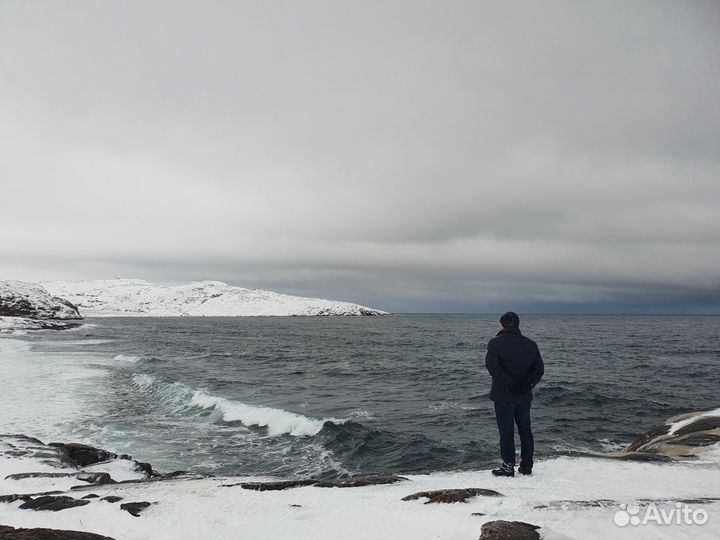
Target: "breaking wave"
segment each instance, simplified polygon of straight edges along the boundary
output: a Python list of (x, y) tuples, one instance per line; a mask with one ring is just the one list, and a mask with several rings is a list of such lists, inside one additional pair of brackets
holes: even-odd
[(151, 375), (143, 374), (136, 374), (132, 376), (132, 383), (142, 390), (155, 394), (157, 398), (167, 405), (183, 408), (194, 408), (206, 411), (216, 411), (220, 413), (224, 422), (238, 422), (247, 427), (263, 427), (267, 428), (268, 435), (274, 436), (286, 434), (297, 437), (318, 435), (326, 423), (341, 424), (347, 420), (331, 418), (318, 419), (282, 409), (248, 404), (213, 395), (201, 390), (195, 390), (179, 382), (167, 383), (161, 381)]

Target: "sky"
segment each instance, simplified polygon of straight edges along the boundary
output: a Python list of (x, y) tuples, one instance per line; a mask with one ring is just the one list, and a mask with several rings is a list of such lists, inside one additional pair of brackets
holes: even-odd
[(396, 312), (531, 313), (720, 313), (720, 2), (708, 0), (526, 1), (218, 1), (0, 1), (0, 279), (46, 280), (134, 277), (167, 284), (206, 279), (297, 294), (349, 300)]

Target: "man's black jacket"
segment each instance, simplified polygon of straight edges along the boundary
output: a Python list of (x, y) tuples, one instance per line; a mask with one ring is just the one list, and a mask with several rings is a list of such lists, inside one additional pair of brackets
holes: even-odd
[[(540, 380), (544, 373), (544, 365), (538, 347), (534, 341), (522, 335), (518, 327), (503, 328), (487, 345), (486, 366), (492, 378), (492, 385), (490, 395), (491, 400), (502, 403), (518, 404), (530, 402), (532, 398), (532, 389)], [(516, 382), (527, 382), (531, 389), (521, 394), (512, 393), (511, 389)]]

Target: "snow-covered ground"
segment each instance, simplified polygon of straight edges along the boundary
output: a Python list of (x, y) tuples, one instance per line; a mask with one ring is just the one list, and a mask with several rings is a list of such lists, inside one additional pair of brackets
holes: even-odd
[(232, 286), (219, 281), (202, 281), (176, 286), (156, 285), (140, 279), (114, 279), (110, 280), (75, 281), (58, 281), (42, 283), (47, 290), (76, 304), (84, 315), (107, 316), (119, 315), (128, 316), (138, 315), (153, 316), (285, 316), (348, 315), (383, 315), (383, 311), (352, 303), (287, 295), (264, 290), (250, 289)]
[[(0, 523), (17, 527), (44, 527), (90, 531), (122, 540), (266, 539), (291, 538), (298, 540), (311, 539), (379, 540), (426, 539), (477, 540), (483, 522), (500, 519), (524, 521), (542, 526), (540, 531), (544, 539), (715, 539), (720, 537), (720, 504), (716, 501), (698, 502), (704, 497), (720, 495), (720, 470), (713, 464), (652, 464), (588, 458), (560, 457), (538, 463), (533, 477), (493, 478), (488, 471), (442, 473), (406, 476), (410, 480), (389, 485), (342, 488), (301, 487), (280, 491), (255, 491), (227, 485), (258, 478), (201, 478), (85, 487), (68, 493), (78, 499), (88, 494), (121, 496), (124, 502), (144, 501), (155, 503), (137, 518), (120, 509), (118, 504), (93, 499), (89, 505), (53, 513), (18, 509), (22, 501), (0, 504)], [(710, 516), (706, 524), (659, 525), (655, 524), (617, 526), (614, 519), (622, 504), (639, 505), (641, 517), (651, 501), (666, 512), (675, 508), (679, 501), (688, 501), (692, 510), (702, 509)], [(472, 487), (490, 488), (502, 493), (502, 497), (477, 496), (465, 503), (424, 504), (424, 499), (402, 502), (402, 498), (418, 491)], [(0, 494), (66, 489), (84, 482), (66, 479), (0, 480)], [(2, 475), (34, 467), (25, 460), (4, 460), (0, 465)], [(132, 477), (126, 470), (118, 471), (118, 461), (91, 468)]]

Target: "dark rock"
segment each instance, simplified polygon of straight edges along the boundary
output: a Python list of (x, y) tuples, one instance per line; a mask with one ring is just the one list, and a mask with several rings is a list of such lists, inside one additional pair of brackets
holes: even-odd
[(665, 455), (647, 452), (628, 452), (615, 455), (614, 458), (626, 461), (655, 462), (671, 462), (674, 460), (670, 457)]
[(708, 417), (703, 417), (695, 421), (676, 430), (673, 435), (677, 437), (700, 431), (709, 431), (715, 429), (720, 428), (720, 417), (716, 416), (712, 416)]
[(436, 503), (446, 503), (465, 502), (469, 498), (477, 496), (485, 496), (498, 497), (503, 495), (493, 490), (480, 488), (462, 488), (460, 489), (448, 489), (432, 491), (425, 491), (416, 493), (402, 498), (403, 501), (416, 500), (420, 498), (428, 498), (425, 504)]
[(20, 480), (28, 478), (55, 478), (68, 477), (72, 476), (72, 473), (58, 473), (36, 472), (26, 472), (24, 473), (14, 473), (9, 475), (5, 477), (5, 480)]
[(80, 467), (83, 467), (97, 463), (107, 461), (113, 459), (117, 459), (118, 455), (109, 451), (78, 443), (48, 443), (52, 446), (63, 449), (71, 460)]
[(181, 476), (187, 474), (187, 471), (179, 470), (178, 471), (174, 471), (167, 473), (161, 475), (162, 477), (167, 479), (176, 477)]
[(76, 499), (68, 496), (41, 496), (25, 502), (18, 508), (23, 509), (30, 509), (40, 511), (58, 511), (78, 506), (83, 506), (89, 504), (89, 500)]
[(86, 495), (81, 498), (83, 499), (90, 499), (99, 498), (100, 496), (96, 494), (91, 493), (91, 494)]
[(127, 460), (131, 460), (132, 458), (133, 457), (127, 454), (122, 454), (118, 456), (118, 459)]
[(475, 516), (479, 517), (484, 516), (487, 514), (480, 512), (475, 512), (470, 514), (472, 515), (470, 516)]
[(118, 501), (123, 500), (123, 497), (111, 495), (112, 496), (106, 496), (101, 498), (102, 501), (105, 501), (111, 503), (120, 502)]
[(0, 525), (0, 540), (115, 540), (111, 538), (92, 533), (79, 531), (39, 528), (15, 528), (10, 526)]
[(301, 508), (302, 506), (303, 505), (295, 504), (290, 504), (289, 507), (294, 508)]
[[(245, 489), (261, 491), (268, 491), (283, 490), (297, 487), (313, 485), (318, 482), (315, 480), (291, 480), (287, 481), (265, 482), (255, 482), (241, 483), (239, 484), (241, 488)], [(230, 487), (238, 484), (224, 485), (223, 487)]]
[(143, 462), (139, 462), (135, 461), (135, 468), (137, 471), (145, 473), (147, 477), (157, 476), (160, 473), (156, 473), (152, 468), (151, 464)]
[(142, 511), (149, 507), (152, 503), (145, 501), (135, 502), (124, 503), (120, 505), (120, 508), (128, 512), (133, 516), (138, 517)]
[(356, 474), (349, 477), (337, 480), (327, 481), (322, 481), (315, 484), (316, 487), (339, 487), (343, 488), (350, 487), (358, 487), (370, 485), (389, 484), (405, 480), (408, 480), (406, 478), (392, 474)]
[[(682, 504), (689, 505), (702, 505), (709, 504), (720, 501), (720, 497), (702, 497), (698, 498), (692, 498), (678, 499), (674, 501), (669, 502), (678, 502)], [(646, 502), (645, 500), (641, 500), (641, 502)]]
[(540, 536), (537, 530), (539, 527), (528, 523), (513, 521), (496, 520), (483, 524), (481, 528), (481, 533), (480, 540), (539, 540)]
[(89, 473), (84, 472), (70, 473), (56, 473), (34, 472), (28, 472), (24, 473), (17, 473), (9, 475), (4, 479), (9, 480), (19, 480), (27, 478), (73, 478), (96, 485), (111, 484), (115, 482), (108, 473), (103, 472)]
[(18, 500), (26, 501), (31, 500), (31, 496), (23, 494), (12, 494), (0, 496), (0, 503), (10, 503), (14, 502)]
[(110, 473), (102, 472), (95, 472), (93, 473), (78, 473), (74, 475), (77, 479), (93, 484), (99, 485), (112, 484), (116, 482), (111, 478)]
[(666, 425), (661, 425), (653, 428), (646, 433), (641, 436), (628, 446), (629, 447), (625, 450), (629, 452), (635, 451), (660, 436), (665, 435), (669, 432), (670, 426)]
[(679, 438), (667, 441), (667, 444), (674, 445), (682, 445), (695, 447), (706, 446), (710, 446), (719, 442), (720, 442), (720, 436), (712, 433), (704, 433), (706, 432), (698, 433), (697, 432)]
[(18, 458), (22, 457), (36, 460), (48, 465), (58, 468), (77, 468), (76, 464), (70, 459), (64, 450), (54, 447), (46, 445), (39, 440), (35, 438), (17, 434), (13, 435), (8, 434), (4, 434), (0, 436), (0, 456), (4, 455)]

